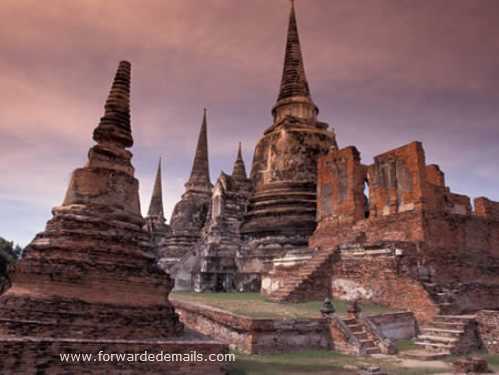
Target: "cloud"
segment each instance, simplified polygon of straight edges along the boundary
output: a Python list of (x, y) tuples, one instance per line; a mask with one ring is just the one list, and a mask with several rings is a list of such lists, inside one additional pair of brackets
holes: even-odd
[[(70, 1), (3, 0), (0, 5), (0, 43), (2, 50), (0, 85), (4, 93), (0, 106), (0, 169), (7, 178), (0, 180), (0, 204), (5, 217), (12, 217), (33, 233), (42, 229), (52, 207), (62, 200), (70, 172), (85, 163), (87, 150), (93, 143), (91, 135), (103, 112), (103, 107), (118, 61), (124, 59), (132, 61), (132, 125), (135, 141), (133, 162), (140, 182), (143, 213), (147, 208), (157, 159), (161, 154), (165, 159), (165, 185), (168, 213), (183, 191), (183, 184), (189, 175), (203, 107), (208, 107), (211, 176), (214, 181), (221, 170), (231, 171), (238, 140), (243, 142), (246, 165), (250, 169), (253, 150), (258, 139), (271, 123), (270, 110), (276, 98), (281, 74), (289, 4), (287, 0), (232, 1), (228, 0), (78, 0)], [(367, 163), (374, 155), (416, 139), (424, 141), (428, 161), (441, 164), (454, 190), (473, 195), (487, 194), (499, 201), (494, 175), (498, 134), (499, 61), (499, 3), (495, 0), (436, 0), (425, 2), (402, 0), (382, 0), (370, 2), (363, 0), (307, 0), (296, 4), (307, 75), (314, 98), (321, 110), (321, 119), (329, 122), (336, 129), (340, 145), (356, 144)], [(31, 236), (10, 226), (0, 235), (26, 243)]]

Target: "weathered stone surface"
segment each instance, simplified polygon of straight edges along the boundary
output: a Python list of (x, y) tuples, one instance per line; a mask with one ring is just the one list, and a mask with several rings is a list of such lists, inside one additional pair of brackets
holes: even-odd
[(417, 322), (413, 313), (411, 312), (399, 312), (395, 313), (389, 313), (366, 317), (365, 319), (372, 322), (380, 331), (383, 336), (394, 341), (411, 339), (415, 337), (417, 332)]
[(204, 291), (226, 291), (239, 290), (239, 280), (237, 276), (236, 255), (241, 243), (240, 234), (240, 228), (247, 205), (251, 187), (251, 182), (247, 178), (240, 146), (231, 176), (222, 172), (213, 189), (207, 221), (202, 230), (201, 237), (193, 249), (189, 256), (183, 258), (181, 263), (173, 267), (170, 271), (176, 276), (177, 289), (193, 289), (199, 292)]
[(150, 235), (153, 246), (154, 253), (158, 259), (162, 259), (165, 255), (166, 240), (171, 233), (170, 227), (166, 224), (164, 214), (162, 190), (161, 167), (161, 158), (158, 165), (158, 166), (149, 208), (148, 213), (145, 219), (146, 223), (145, 228)]
[(290, 16), (285, 60), (280, 91), (277, 102), (272, 111), (274, 118), (273, 124), (264, 134), (255, 149), (251, 175), (254, 191), (250, 199), (248, 209), (241, 231), (243, 242), (238, 258), (238, 264), (241, 275), (256, 275), (268, 269), (268, 261), (276, 257), (284, 256), (287, 251), (306, 247), (308, 239), (315, 227), (317, 159), (328, 151), (330, 147), (336, 147), (335, 133), (327, 130), (328, 125), (317, 120), (318, 109), (312, 100), (306, 78), (297, 29), (294, 8), (292, 8)]
[[(161, 254), (159, 263), (162, 268), (170, 270), (171, 266), (178, 263), (184, 256), (188, 257), (194, 250), (194, 246), (199, 240), (201, 236), (201, 232), (206, 222), (211, 198), (211, 192), (213, 187), (210, 181), (208, 154), (207, 125), (207, 119), (206, 110), (204, 111), (203, 119), (194, 158), (193, 165), (190, 177), (185, 186), (186, 189), (179, 202), (175, 205), (170, 222), (171, 232), (162, 246), (160, 252)], [(188, 284), (186, 289), (191, 289)], [(186, 262), (188, 260), (183, 260), (182, 263)]]
[(485, 349), (490, 353), (499, 353), (499, 310), (482, 310), (477, 314), (477, 318), (480, 335), (482, 343)]
[[(183, 326), (168, 299), (172, 283), (169, 277), (155, 265), (155, 258), (148, 233), (143, 229), (145, 223), (140, 213), (137, 180), (134, 176), (130, 152), (125, 149), (133, 144), (129, 120), (129, 97), (130, 63), (121, 61), (105, 108), (106, 112), (94, 134), (97, 144), (91, 148), (86, 166), (73, 172), (63, 205), (53, 209), (53, 218), (49, 220), (44, 232), (38, 234), (25, 250), (24, 255), (11, 274), (12, 287), (0, 297), (0, 344), (2, 373), (28, 373), (50, 369), (51, 373), (62, 373), (64, 369), (58, 366), (57, 351), (61, 348), (73, 349), (77, 352), (84, 352), (86, 348), (105, 347), (126, 351), (142, 346), (158, 348), (157, 342), (183, 334)], [(76, 367), (72, 373), (83, 373), (84, 369)], [(156, 371), (161, 366), (154, 363), (150, 369)], [(188, 347), (180, 345), (184, 353)], [(168, 363), (163, 363), (163, 368), (168, 368)]]
[[(318, 195), (318, 226), (310, 241), (310, 247), (316, 249), (310, 260), (286, 274), (277, 264), (269, 274), (274, 279), (265, 281), (269, 286), (281, 280), (281, 289), (267, 295), (274, 300), (298, 300), (299, 296), (307, 296), (307, 285), (314, 285), (314, 270), (329, 261), (327, 257), (339, 250), (338, 257), (332, 264), (329, 273), (321, 274), (320, 279), (330, 277), (334, 296), (350, 299), (359, 297), (394, 307), (413, 310), (419, 319), (429, 321), (437, 312), (458, 314), (475, 311), (485, 308), (497, 309), (499, 301), (499, 224), (496, 215), (497, 203), (484, 198), (476, 198), (474, 213), (468, 197), (450, 192), (445, 185), (444, 175), (436, 165), (426, 165), (423, 147), (418, 141), (404, 146), (375, 157), (375, 163), (369, 166), (362, 165), (357, 149), (350, 147), (340, 150), (333, 150), (319, 160)], [(366, 184), (370, 190), (367, 198), (363, 193)], [(315, 268), (305, 269), (308, 263), (316, 263)], [(317, 287), (308, 289), (313, 294), (317, 293)]]
[(198, 267), (194, 272), (194, 290), (199, 291), (226, 291), (241, 290), (237, 276), (236, 255), (241, 245), (240, 228), (249, 198), (251, 186), (251, 182), (247, 178), (240, 148), (234, 166), (232, 176), (222, 173), (214, 187), (212, 195), (211, 208), (207, 224), (203, 230), (202, 238), (196, 249), (199, 259)]
[(459, 359), (454, 362), (453, 363), (455, 374), (473, 374), (490, 373), (490, 369), (489, 369), (487, 361), (483, 358), (477, 357), (466, 357), (468, 358)]
[(196, 330), (223, 342), (234, 348), (250, 354), (286, 352), (329, 348), (329, 342), (327, 326), (325, 321), (321, 319), (263, 319), (251, 318), (234, 314), (214, 307), (174, 300), (173, 304), (179, 313), (184, 324), (188, 327)]

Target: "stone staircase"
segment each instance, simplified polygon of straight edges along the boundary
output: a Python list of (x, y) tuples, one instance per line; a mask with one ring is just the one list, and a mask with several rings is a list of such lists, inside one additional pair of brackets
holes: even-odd
[(379, 343), (359, 320), (355, 318), (348, 318), (342, 320), (349, 329), (351, 333), (357, 340), (356, 340), (359, 344), (358, 350), (360, 354), (368, 355), (377, 354), (381, 354), (381, 351), (379, 347)]
[(284, 283), (282, 287), (268, 295), (267, 299), (273, 302), (299, 302), (319, 297), (321, 299), (329, 295), (331, 281), (329, 277), (331, 264), (330, 260), (335, 252), (335, 247), (328, 249), (322, 249), (316, 250), (313, 256), (295, 273), (291, 273)]
[(421, 328), (421, 332), (417, 337), (415, 343), (421, 348), (420, 355), (424, 355), (426, 353), (428, 358), (444, 357), (448, 355), (469, 353), (474, 350), (478, 350), (480, 346), (480, 342), (478, 338), (475, 316), (471, 315), (437, 315), (429, 325)]

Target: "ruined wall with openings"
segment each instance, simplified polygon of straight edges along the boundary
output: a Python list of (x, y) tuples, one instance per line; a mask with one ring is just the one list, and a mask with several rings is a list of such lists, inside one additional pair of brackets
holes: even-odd
[[(499, 308), (499, 203), (482, 197), (475, 199), (473, 211), (470, 198), (464, 195), (453, 193), (446, 187), (444, 174), (436, 164), (426, 165), (424, 150), (420, 142), (414, 142), (376, 156), (373, 164), (366, 166), (361, 163), (359, 152), (352, 146), (339, 150), (332, 150), (318, 161), (318, 226), (310, 241), (310, 246), (319, 249), (354, 245), (366, 249), (373, 246), (381, 249), (386, 242), (396, 242), (405, 249), (403, 259), (410, 256), (414, 258), (413, 266), (404, 268), (397, 275), (390, 261), (381, 257), (361, 257), (356, 259), (355, 266), (350, 266), (352, 259), (343, 258), (332, 267), (333, 279), (343, 279), (378, 290), (374, 300), (391, 306), (395, 303), (409, 308), (413, 305), (424, 306), (422, 316), (430, 316), (436, 307), (440, 309), (445, 305), (458, 313), (483, 308)], [(451, 301), (443, 302), (436, 298), (435, 284), (449, 291)], [(402, 293), (416, 297), (400, 303)], [(338, 291), (333, 280), (333, 291)]]

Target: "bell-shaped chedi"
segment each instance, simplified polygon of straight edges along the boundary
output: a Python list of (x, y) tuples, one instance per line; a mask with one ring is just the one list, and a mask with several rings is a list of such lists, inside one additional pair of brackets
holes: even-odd
[(276, 257), (282, 256), (289, 250), (306, 248), (308, 239), (315, 229), (317, 162), (319, 156), (324, 155), (332, 147), (336, 147), (335, 133), (328, 130), (328, 125), (317, 120), (318, 110), (312, 99), (305, 71), (298, 32), (294, 5), (291, 6), (282, 78), (278, 98), (272, 110), (274, 120), (272, 126), (266, 130), (263, 137), (256, 146), (251, 173), (254, 192), (251, 196), (247, 214), (241, 230), (244, 243), (239, 256), (239, 266), (242, 273), (257, 275), (264, 270), (264, 263)]
[(27, 247), (22, 258), (10, 275), (11, 286), (0, 298), (0, 348), (2, 355), (0, 366), (1, 373), (47, 373), (80, 373), (74, 363), (68, 363), (66, 369), (57, 357), (59, 352), (93, 352), (98, 349), (119, 352), (139, 352), (147, 348), (158, 352), (163, 348), (158, 344), (182, 334), (183, 327), (167, 298), (173, 283), (170, 278), (156, 266), (148, 234), (143, 228), (145, 223), (140, 212), (138, 189), (139, 185), (130, 162), (132, 155), (126, 148), (133, 144), (130, 125), (129, 99), (130, 85), (130, 63), (120, 62), (105, 108), (105, 113), (94, 133), (95, 146), (90, 149), (86, 166), (73, 172), (63, 204), (53, 209), (53, 218), (49, 220), (45, 229)]
[[(162, 252), (163, 256), (160, 263), (163, 268), (168, 269), (173, 264), (177, 262), (191, 250), (200, 237), (202, 229), (206, 221), (213, 186), (210, 181), (208, 154), (207, 125), (207, 116), (206, 109), (204, 109), (203, 118), (197, 144), (191, 173), (189, 179), (185, 185), (186, 189), (179, 202), (175, 205), (170, 222), (171, 234), (167, 241), (167, 249)], [(180, 280), (176, 284), (176, 288), (180, 287)]]

